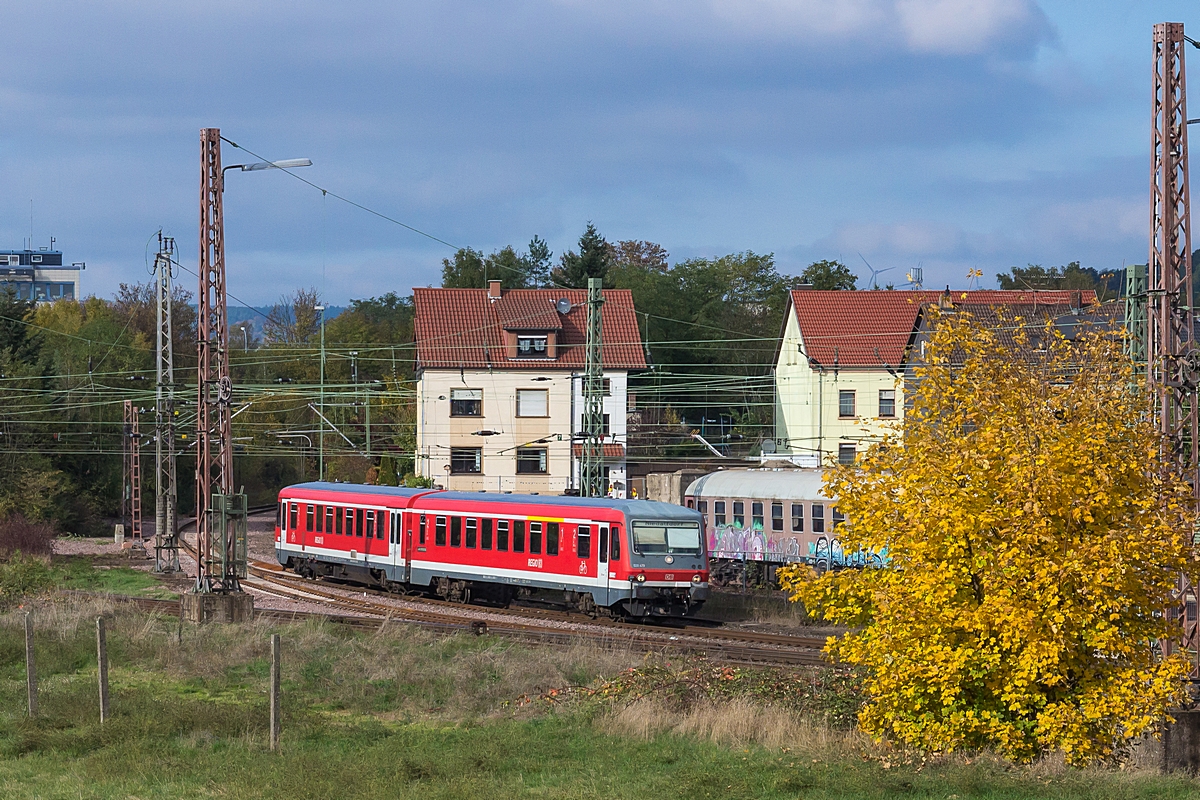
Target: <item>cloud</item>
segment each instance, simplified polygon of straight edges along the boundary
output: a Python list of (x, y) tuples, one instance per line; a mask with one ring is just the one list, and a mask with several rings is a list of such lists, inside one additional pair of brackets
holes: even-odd
[(1050, 33), (1049, 23), (1037, 5), (1027, 0), (895, 0), (895, 11), (904, 33), (906, 43), (913, 51), (943, 54), (973, 54), (985, 51), (997, 44), (1016, 41), (1039, 42)]

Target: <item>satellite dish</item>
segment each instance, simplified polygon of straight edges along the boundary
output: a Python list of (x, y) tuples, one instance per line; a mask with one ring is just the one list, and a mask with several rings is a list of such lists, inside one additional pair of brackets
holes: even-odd
[(556, 308), (558, 312), (563, 315), (568, 314), (572, 306), (570, 299), (563, 298), (556, 301)]
[(776, 450), (774, 439), (764, 439), (761, 443), (761, 452), (767, 454), (773, 454)]

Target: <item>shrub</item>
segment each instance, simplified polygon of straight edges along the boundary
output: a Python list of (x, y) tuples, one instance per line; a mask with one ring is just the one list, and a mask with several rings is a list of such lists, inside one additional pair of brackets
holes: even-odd
[(50, 523), (30, 520), (18, 512), (0, 519), (0, 560), (8, 559), (18, 552), (28, 555), (50, 555), (52, 551), (52, 542), (56, 532)]
[(8, 608), (19, 604), (25, 599), (48, 591), (53, 585), (53, 575), (44, 560), (35, 556), (27, 556), (17, 551), (5, 562), (0, 562), (0, 608)]

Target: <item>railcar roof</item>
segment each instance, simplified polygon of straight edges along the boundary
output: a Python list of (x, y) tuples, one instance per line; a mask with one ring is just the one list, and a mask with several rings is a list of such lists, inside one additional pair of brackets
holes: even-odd
[(688, 486), (685, 495), (702, 498), (738, 498), (765, 499), (813, 498), (820, 497), (823, 485), (822, 470), (809, 468), (790, 468), (786, 469), (751, 469), (718, 471), (698, 478)]
[(285, 488), (290, 489), (332, 491), (353, 494), (359, 494), (388, 495), (407, 498), (422, 493), (436, 490), (415, 488), (329, 482), (315, 481), (291, 485)]

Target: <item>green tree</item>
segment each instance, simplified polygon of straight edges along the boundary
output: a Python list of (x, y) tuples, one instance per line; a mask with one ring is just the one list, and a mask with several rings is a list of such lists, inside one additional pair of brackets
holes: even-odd
[(321, 304), (320, 293), (314, 288), (296, 290), (288, 295), (283, 296), (273, 307), (263, 327), (263, 338), (268, 345), (300, 345), (309, 344), (319, 339), (321, 323), (321, 312), (316, 307)]
[(553, 254), (545, 240), (535, 235), (529, 244), (526, 256), (528, 281), (531, 287), (546, 287), (550, 285), (550, 265)]
[(1030, 264), (1025, 267), (1012, 267), (1008, 274), (1000, 273), (996, 276), (1000, 288), (1004, 290), (1039, 290), (1043, 289), (1058, 290), (1094, 290), (1101, 301), (1114, 298), (1120, 293), (1123, 275), (1116, 271), (1102, 273), (1094, 268), (1082, 268), (1079, 261), (1075, 261), (1063, 266), (1044, 267), (1038, 264)]
[(552, 271), (553, 280), (560, 286), (575, 288), (587, 288), (588, 278), (605, 278), (612, 259), (612, 248), (589, 220), (585, 231), (579, 239), (579, 252), (569, 251), (562, 254), (559, 266)]
[(799, 283), (810, 284), (817, 290), (856, 290), (857, 276), (844, 264), (836, 260), (822, 260), (811, 263), (799, 276)]

